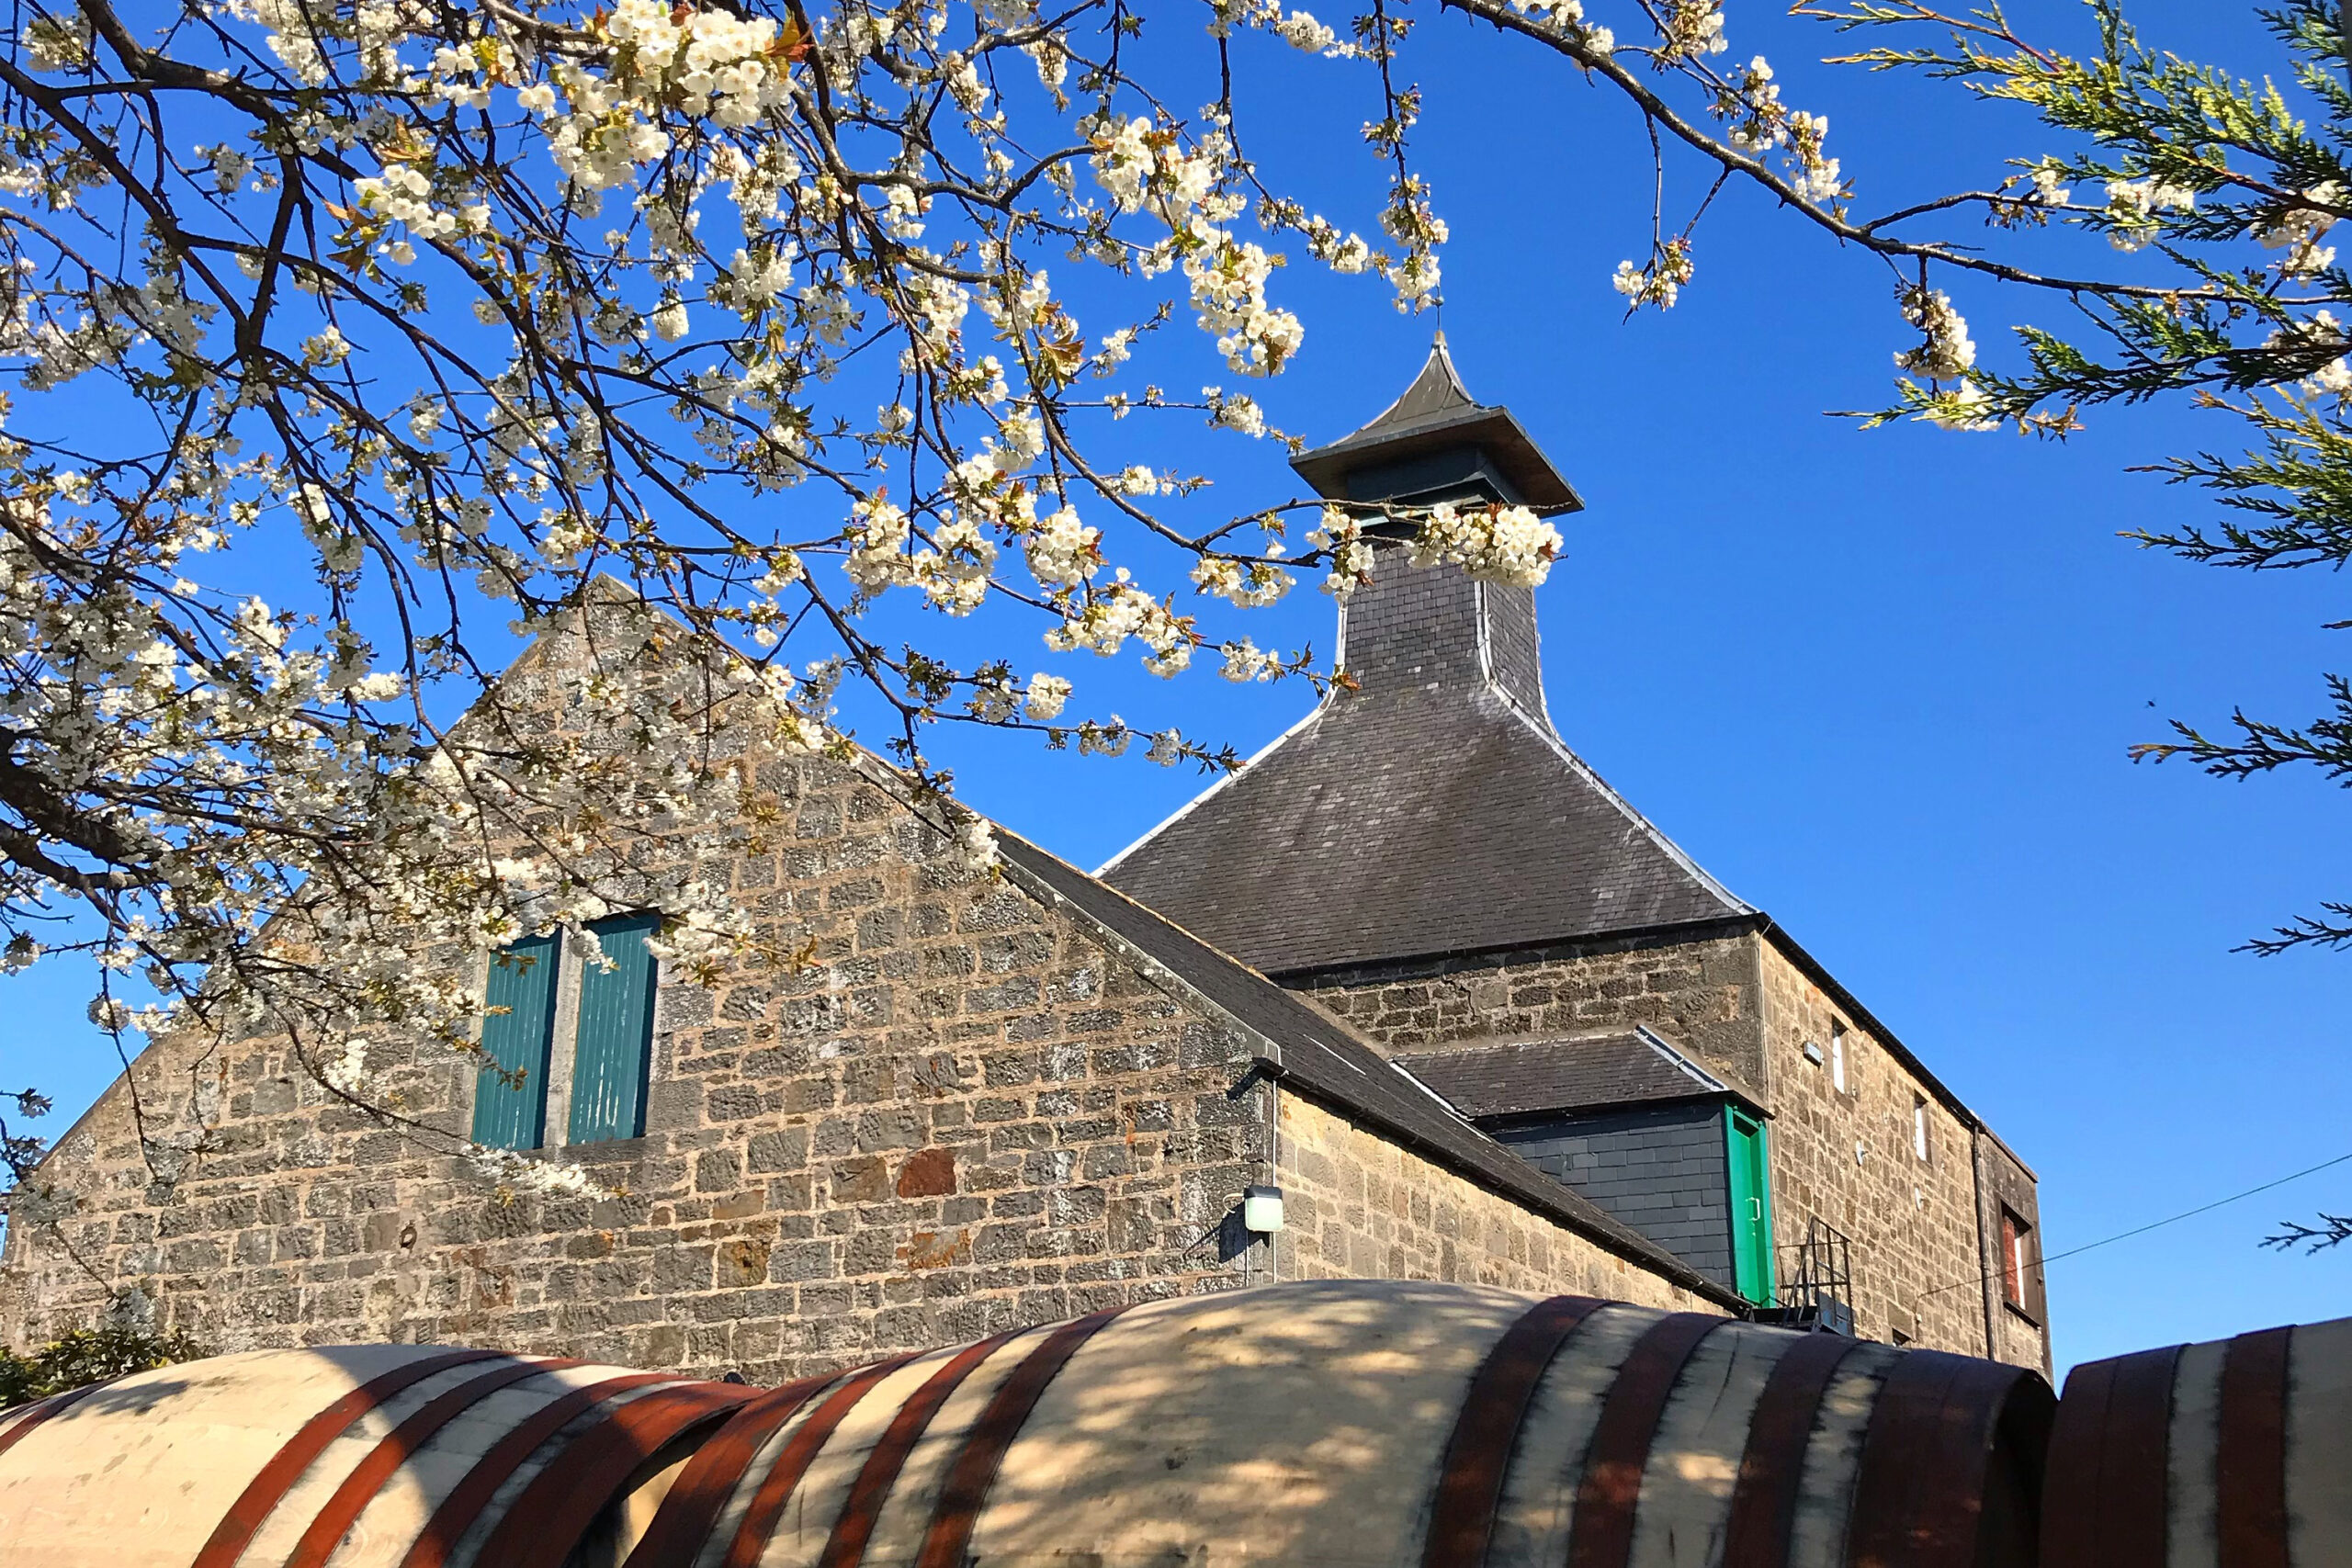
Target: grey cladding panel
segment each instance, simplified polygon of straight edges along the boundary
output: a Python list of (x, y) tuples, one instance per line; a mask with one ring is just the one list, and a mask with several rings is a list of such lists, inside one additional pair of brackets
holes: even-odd
[(1727, 1286), (1733, 1283), (1728, 1177), (1722, 1109), (1715, 1101), (1490, 1125), (1496, 1138), (1539, 1168), (1710, 1278)]

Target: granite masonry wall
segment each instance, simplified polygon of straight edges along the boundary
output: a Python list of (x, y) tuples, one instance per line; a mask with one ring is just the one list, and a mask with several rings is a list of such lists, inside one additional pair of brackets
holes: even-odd
[(1758, 955), (1753, 936), (1739, 931), (1718, 938), (1623, 939), (1511, 953), (1385, 964), (1278, 977), (1313, 998), (1388, 1055), (1498, 1041), (1556, 1038), (1642, 1023), (1656, 1027), (1720, 1076), (1764, 1103)]
[[(1977, 1168), (1979, 1217), (1986, 1240), (1987, 1261), (1981, 1281), (1982, 1304), (1998, 1359), (2031, 1364), (2038, 1352), (2045, 1373), (2052, 1371), (2047, 1331), (2048, 1316), (2035, 1181), (2030, 1172), (1996, 1139), (1979, 1135), (1973, 1149)], [(2020, 1279), (2023, 1302), (2007, 1300), (2000, 1258), (2001, 1212), (2005, 1206), (2032, 1227)]]
[[(1905, 1064), (1773, 945), (1762, 944), (1767, 1041), (1772, 1071), (1771, 1152), (1777, 1238), (1784, 1251), (1805, 1237), (1807, 1222), (1816, 1215), (1850, 1239), (1857, 1328), (1872, 1338), (1911, 1341), (2042, 1366), (2046, 1358), (2039, 1336), (1990, 1341), (1980, 1287), (1980, 1221), (1974, 1146), (1979, 1135), (1917, 1082)], [(1927, 1118), (1927, 1156), (1917, 1154), (1916, 1132), (1918, 1115)], [(1837, 1088), (1835, 1056), (1843, 1049), (1845, 1089)]]
[[(838, 763), (806, 761), (766, 778), (789, 824), (772, 851), (736, 861), (734, 885), (765, 926), (817, 944), (799, 973), (733, 973), (711, 989), (668, 979), (661, 987), (645, 1135), (562, 1150), (621, 1196), (599, 1201), (501, 1192), (459, 1159), (434, 1154), (331, 1100), (282, 1048), (262, 1041), (198, 1058), (160, 1044), (137, 1065), (149, 1113), (186, 1103), (209, 1124), (204, 1145), (168, 1188), (153, 1178), (120, 1085), (65, 1138), (40, 1173), (51, 1203), (19, 1201), (0, 1278), (0, 1330), (18, 1344), (91, 1318), (120, 1290), (220, 1350), (358, 1339), (447, 1340), (777, 1381), (830, 1366), (1068, 1315), (1112, 1302), (1243, 1283), (1243, 1259), (1220, 1256), (1216, 1229), (1228, 1192), (1263, 1176), (1270, 1111), (1263, 1086), (1239, 1088), (1253, 1056), (1210, 1012), (1140, 976), (1072, 917), (963, 868), (935, 833)], [(452, 1132), (469, 1125), (472, 1062), (447, 1055), (370, 1065), (404, 1112)]]
[[(358, 1340), (447, 1341), (774, 1382), (1136, 1299), (1267, 1282), (1276, 1258), (1233, 1219), (1241, 1189), (1269, 1178), (1276, 1096), (1226, 1015), (1019, 878), (968, 870), (944, 834), (886, 794), (877, 772), (840, 761), (752, 754), (756, 832), (673, 835), (641, 848), (649, 877), (668, 863), (729, 888), (769, 951), (799, 955), (791, 965), (722, 964), (709, 985), (661, 974), (643, 1135), (560, 1149), (611, 1195), (591, 1198), (505, 1190), (448, 1148), (469, 1129), (479, 1071), (471, 1055), (382, 1038), (368, 1053), (373, 1092), (439, 1142), (394, 1130), (332, 1096), (282, 1039), (159, 1043), (64, 1137), (13, 1202), (0, 1268), (0, 1341), (22, 1347), (113, 1313), (188, 1332), (220, 1351)], [(1675, 1293), (1640, 1268), (1362, 1129), (1283, 1093), (1299, 1179), (1293, 1245), (1311, 1272), (1469, 1280), (1665, 1303)], [(554, 730), (582, 730), (577, 660), (549, 637), (507, 675), (513, 705)], [(419, 964), (488, 960), (420, 953)]]
[(1379, 1134), (1294, 1092), (1280, 1097), (1279, 1183), (1284, 1193), (1285, 1228), (1274, 1237), (1274, 1273), (1282, 1280), (1363, 1277), (1474, 1283), (1545, 1293), (1578, 1293), (1659, 1307), (1714, 1313), (1723, 1310), (1569, 1231), (1400, 1149)]
[[(1775, 1239), (1784, 1281), (1816, 1215), (1849, 1239), (1857, 1325), (1862, 1334), (2046, 1368), (2049, 1355), (2041, 1323), (1996, 1302), (1978, 1281), (1997, 1252), (1998, 1199), (1976, 1175), (1980, 1157), (2020, 1216), (2034, 1224), (2031, 1178), (1996, 1141), (1970, 1128), (1763, 933), (1740, 930), (1725, 934), (1649, 938), (1283, 976), (1390, 1055), (1502, 1041), (1561, 1038), (1637, 1023), (1650, 1025), (1770, 1111)], [(1835, 1091), (1827, 1058), (1835, 1024), (1844, 1029), (1848, 1089)], [(1926, 1107), (1929, 1157), (1914, 1155), (1914, 1106)], [(1807, 1042), (1821, 1048), (1821, 1066), (1807, 1059)]]

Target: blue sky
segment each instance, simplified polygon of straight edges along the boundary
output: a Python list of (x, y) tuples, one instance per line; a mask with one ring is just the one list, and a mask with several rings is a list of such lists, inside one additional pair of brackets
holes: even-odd
[[(1415, 148), (1452, 229), (1443, 324), (1472, 392), (1510, 405), (1587, 498), (1541, 603), (1552, 713), (1567, 740), (1702, 864), (1789, 928), (1993, 1124), (2040, 1173), (2046, 1249), (2055, 1254), (2351, 1151), (2343, 1025), (2352, 954), (2253, 958), (2229, 949), (2277, 920), (2352, 893), (2343, 794), (2314, 776), (2227, 784), (2126, 760), (2171, 715), (2218, 724), (2234, 705), (2288, 720), (2318, 712), (2321, 671), (2341, 667), (2342, 596), (2325, 574), (2230, 574), (2133, 549), (2117, 531), (2208, 516), (2201, 497), (2126, 470), (2170, 453), (2233, 444), (2232, 425), (2183, 409), (2099, 411), (2066, 446), (1911, 428), (1868, 433), (1823, 413), (1883, 400), (1904, 336), (1887, 273), (1739, 190), (1727, 192), (1699, 231), (1696, 280), (1674, 311), (1624, 321), (1608, 275), (1645, 247), (1652, 174), (1639, 125), (1600, 88), (1432, 7), (1413, 42), (1430, 103)], [(2059, 1363), (2352, 1310), (2352, 1249), (2307, 1259), (2257, 1247), (2271, 1221), (2352, 1204), (2352, 1166), (2052, 1267), (2049, 1284)], [(1970, 107), (1946, 91), (1816, 64), (1839, 40), (1755, 0), (1734, 0), (1733, 49), (1770, 54), (1792, 103), (1821, 109), (1865, 211), (1998, 176), (2000, 159), (2055, 150), (2017, 115)], [(1041, 752), (1001, 736), (942, 739), (968, 800), (1081, 865), (1101, 862), (1201, 787), (1197, 774)], [(1432, 322), (1394, 314), (1376, 287), (1292, 267), (1276, 284), (1309, 325), (1296, 367), (1258, 391), (1276, 423), (1321, 442), (1374, 414), (1417, 368)], [(1244, 143), (1270, 173), (1367, 228), (1372, 197), (1351, 129), (1371, 113), (1360, 71), (1244, 55)], [(58, 1095), (60, 1132), (108, 1077), (77, 975), (40, 967), (1, 984), (0, 1083), (38, 1082)], [(1312, 700), (1303, 687), (1235, 689), (1203, 670), (1173, 684), (1079, 656), (1080, 707), (1256, 749)], [(1113, 436), (1215, 477), (1196, 516), (1286, 499), (1296, 491), (1272, 446), (1136, 425)], [(2255, 73), (2281, 62), (2236, 4), (2138, 5), (2148, 39)], [(2007, 355), (2004, 321), (2062, 320), (2054, 302), (1947, 280), (1988, 359)], [(1329, 653), (1329, 603), (1309, 590), (1229, 629)], [(2018, 0), (2018, 25), (2078, 47), (2087, 35), (2076, 6)], [(1236, 383), (1193, 344), (1170, 343), (1168, 384)], [(1668, 177), (1669, 216), (1703, 195), (1705, 176), (1685, 163)], [(2120, 265), (2099, 244), (2080, 265)]]

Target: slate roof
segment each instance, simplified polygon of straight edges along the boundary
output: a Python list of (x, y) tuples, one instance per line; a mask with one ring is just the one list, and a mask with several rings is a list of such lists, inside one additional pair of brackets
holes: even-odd
[(1672, 1283), (1734, 1308), (1739, 1302), (1719, 1284), (1506, 1149), (1323, 1012), (1161, 916), (1001, 827), (996, 833), (1010, 875), (1065, 904), (1174, 978), (1261, 1042), (1269, 1069), (1283, 1085), (1378, 1131), (1485, 1188), (1582, 1234)]
[(1482, 447), (1529, 506), (1544, 516), (1581, 510), (1583, 503), (1570, 484), (1505, 407), (1476, 404), (1462, 384), (1442, 332), (1436, 334), (1428, 361), (1403, 395), (1368, 424), (1328, 446), (1295, 456), (1291, 467), (1325, 498), (1350, 499), (1345, 481), (1348, 473), (1370, 461), (1395, 462), (1446, 448)]
[(1498, 686), (1482, 685), (1332, 697), (1293, 731), (1102, 870), (1106, 880), (1262, 972), (1275, 975), (1435, 954), (1524, 946), (1749, 916), (1755, 912), (1697, 867)]
[(1602, 1035), (1520, 1043), (1400, 1055), (1393, 1061), (1469, 1118), (1483, 1118), (1605, 1109), (1696, 1099), (1737, 1097), (1735, 1091), (1651, 1032), (1638, 1028)]

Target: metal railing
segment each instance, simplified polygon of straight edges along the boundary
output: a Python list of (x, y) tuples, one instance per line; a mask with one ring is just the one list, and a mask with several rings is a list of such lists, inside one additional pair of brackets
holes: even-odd
[(1788, 1326), (1853, 1336), (1855, 1330), (1850, 1240), (1817, 1216), (1810, 1219), (1804, 1238), (1785, 1250), (1786, 1264), (1775, 1307), (1758, 1314), (1758, 1318)]

